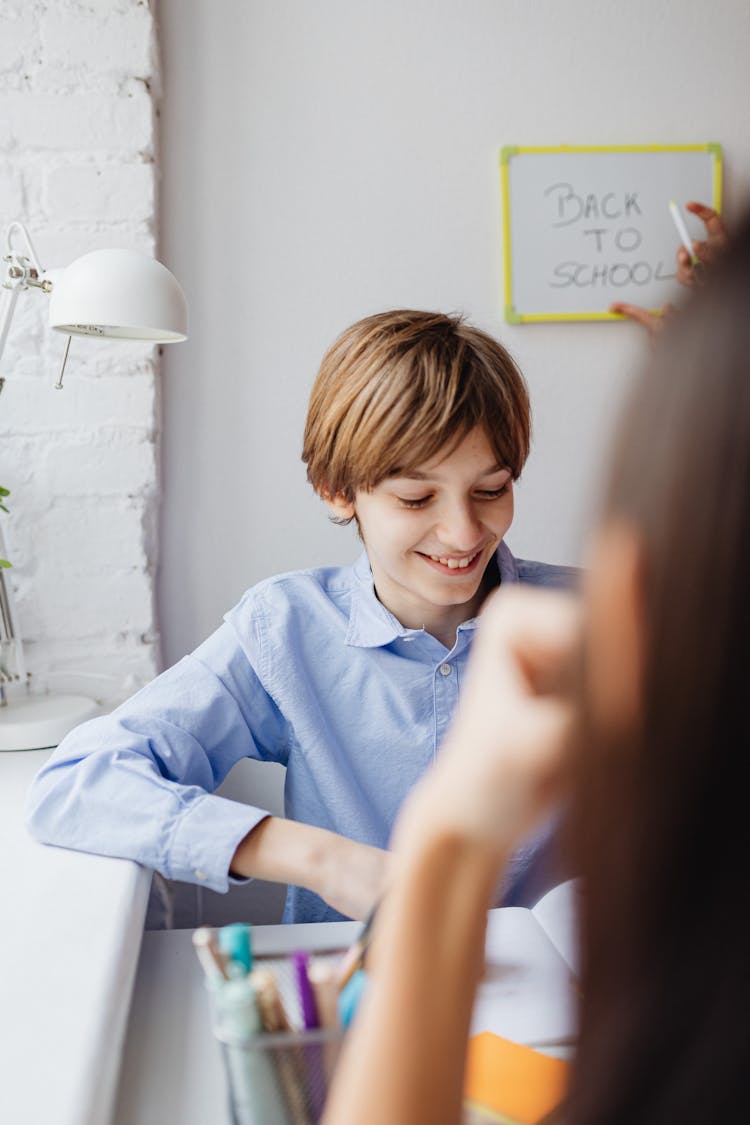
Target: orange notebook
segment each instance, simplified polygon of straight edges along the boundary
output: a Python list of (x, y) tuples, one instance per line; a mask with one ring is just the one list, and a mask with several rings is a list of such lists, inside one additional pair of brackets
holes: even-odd
[(569, 1061), (551, 1057), (488, 1032), (484, 1032), (469, 1039), (466, 1065), (464, 1093), (466, 1106), (470, 1113), (468, 1120), (502, 1122), (508, 1125), (535, 1125), (560, 1103), (566, 1091), (570, 1068)]

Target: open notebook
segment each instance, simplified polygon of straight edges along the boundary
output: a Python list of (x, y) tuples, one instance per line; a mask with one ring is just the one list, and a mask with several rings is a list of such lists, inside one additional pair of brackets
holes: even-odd
[(539, 1047), (573, 1043), (576, 1033), (578, 953), (575, 932), (575, 920), (581, 891), (579, 882), (572, 880), (552, 889), (532, 908), (510, 907), (490, 912), (487, 932), (485, 973), (476, 998), (470, 1034), (488, 1031), (525, 1045)]

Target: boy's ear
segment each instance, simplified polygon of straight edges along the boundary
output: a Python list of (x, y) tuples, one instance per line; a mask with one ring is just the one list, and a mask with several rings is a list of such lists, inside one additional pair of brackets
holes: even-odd
[(337, 518), (346, 519), (352, 519), (355, 514), (355, 509), (354, 504), (344, 499), (340, 494), (332, 497), (326, 492), (322, 492), (321, 497), (326, 503)]

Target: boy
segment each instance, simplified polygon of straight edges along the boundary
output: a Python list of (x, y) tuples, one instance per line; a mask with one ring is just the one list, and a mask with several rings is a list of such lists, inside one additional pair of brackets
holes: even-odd
[[(527, 391), (513, 360), (495, 340), (457, 318), (405, 310), (369, 316), (343, 333), (325, 355), (311, 395), (302, 455), (312, 484), (341, 522), (356, 519), (366, 551), (354, 566), (295, 572), (269, 579), (249, 590), (212, 637), (108, 716), (89, 721), (65, 738), (31, 788), (30, 831), (45, 842), (137, 860), (169, 877), (225, 891), (231, 880), (257, 877), (289, 883), (284, 920), (299, 922), (365, 916), (386, 882), (388, 837), (403, 798), (434, 758), (455, 706), (478, 611), (489, 589), (501, 582), (570, 585), (572, 571), (515, 560), (503, 541), (513, 516), (513, 487), (528, 454), (530, 425)], [(285, 818), (212, 795), (235, 763), (248, 756), (286, 765)], [(506, 900), (532, 871), (534, 846), (522, 854), (506, 889)]]

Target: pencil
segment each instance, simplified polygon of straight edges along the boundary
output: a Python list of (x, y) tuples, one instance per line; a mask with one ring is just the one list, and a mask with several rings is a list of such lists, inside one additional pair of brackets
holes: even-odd
[(199, 960), (209, 982), (213, 982), (228, 979), (225, 958), (217, 946), (215, 929), (205, 926), (197, 929), (193, 935), (193, 943)]
[(377, 911), (378, 903), (376, 902), (368, 915), (356, 940), (344, 955), (337, 969), (337, 981), (339, 992), (343, 989), (357, 970), (363, 967), (364, 961), (369, 943), (373, 925)]

